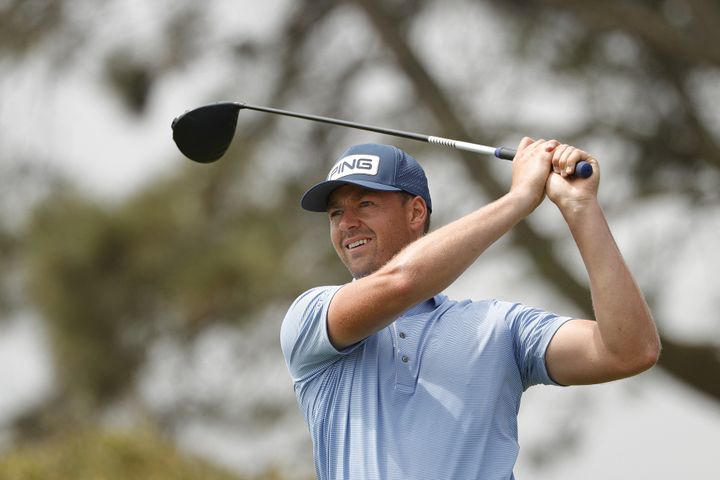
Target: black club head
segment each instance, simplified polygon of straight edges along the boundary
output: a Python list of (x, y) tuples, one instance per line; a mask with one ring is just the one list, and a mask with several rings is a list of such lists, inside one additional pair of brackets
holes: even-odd
[(202, 163), (211, 163), (222, 157), (230, 145), (235, 133), (238, 115), (241, 105), (237, 103), (223, 102), (200, 107), (185, 113), (175, 118), (172, 123), (173, 139), (181, 152), (191, 160)]

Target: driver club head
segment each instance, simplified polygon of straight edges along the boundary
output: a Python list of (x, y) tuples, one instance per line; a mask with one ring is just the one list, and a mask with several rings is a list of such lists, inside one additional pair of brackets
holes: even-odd
[(238, 115), (241, 108), (241, 104), (230, 102), (222, 102), (204, 106), (188, 111), (174, 119), (171, 126), (173, 133), (173, 139), (181, 152), (191, 160), (201, 163), (211, 163), (222, 157), (230, 145), (235, 133)]

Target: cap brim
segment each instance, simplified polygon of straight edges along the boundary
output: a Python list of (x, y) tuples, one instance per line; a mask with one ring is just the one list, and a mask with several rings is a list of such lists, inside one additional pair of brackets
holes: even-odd
[(312, 187), (304, 193), (301, 199), (301, 206), (306, 210), (316, 212), (326, 212), (329, 197), (332, 192), (341, 186), (350, 184), (360, 186), (371, 190), (382, 191), (402, 191), (402, 189), (374, 182), (359, 180), (329, 180), (320, 183)]

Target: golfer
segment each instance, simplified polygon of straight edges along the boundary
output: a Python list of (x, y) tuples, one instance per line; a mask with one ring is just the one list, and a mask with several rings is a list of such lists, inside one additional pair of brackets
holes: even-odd
[[(569, 385), (601, 383), (637, 374), (655, 365), (661, 346), (649, 309), (614, 241), (597, 198), (600, 173), (597, 160), (582, 150), (555, 141), (522, 139), (513, 162), (511, 188), (503, 197), (427, 234), (432, 206), (426, 175), (415, 159), (394, 146), (371, 144), (353, 146), (343, 154), (324, 181), (309, 189), (301, 200), (304, 209), (328, 213), (332, 245), (354, 279), (345, 285), (315, 287), (300, 295), (289, 308), (281, 328), (281, 347), (312, 439), (318, 479), (511, 479), (518, 452), (517, 416), (522, 392), (534, 384)], [(589, 278), (595, 319), (574, 319), (516, 303), (493, 299), (452, 301), (442, 294), (488, 247), (536, 209), (546, 196), (558, 207), (582, 256)], [(593, 175), (584, 180), (569, 175), (581, 159), (593, 165)]]

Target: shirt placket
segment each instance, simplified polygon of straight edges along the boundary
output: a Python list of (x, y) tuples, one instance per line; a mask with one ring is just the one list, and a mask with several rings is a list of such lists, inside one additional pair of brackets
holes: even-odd
[(415, 322), (421, 319), (414, 318), (396, 322), (393, 326), (394, 342), (396, 346), (395, 353), (396, 390), (405, 393), (413, 393), (415, 390), (419, 368), (419, 361), (420, 329), (414, 329), (411, 322)]

